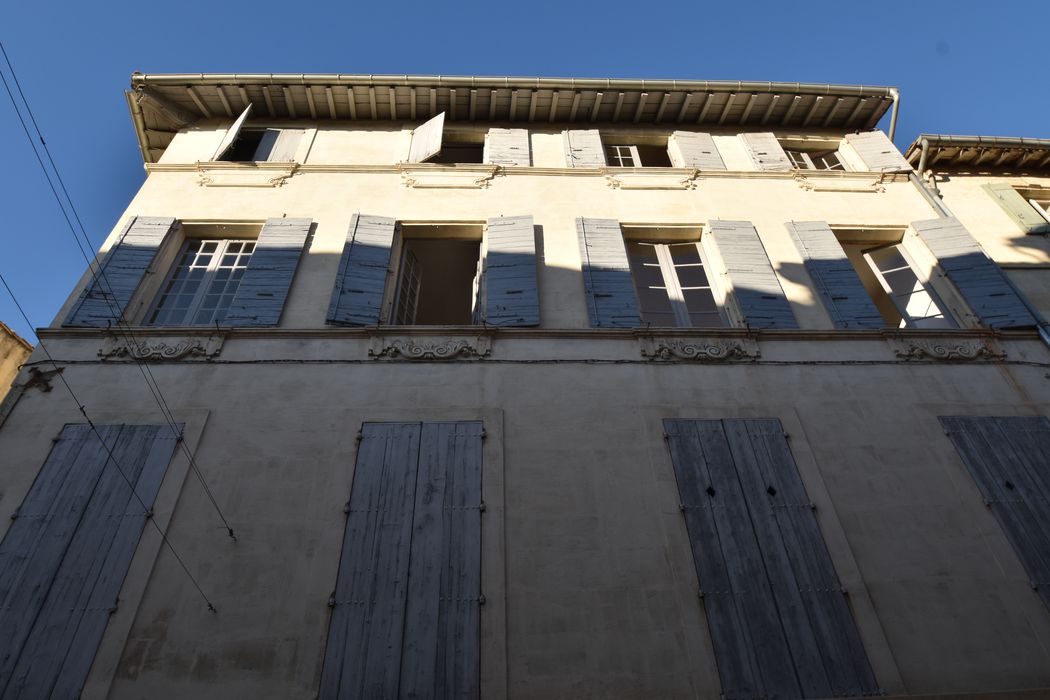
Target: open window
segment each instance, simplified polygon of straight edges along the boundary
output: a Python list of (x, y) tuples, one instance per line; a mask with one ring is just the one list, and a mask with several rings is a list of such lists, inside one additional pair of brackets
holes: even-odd
[(643, 323), (665, 327), (724, 327), (729, 325), (724, 310), (724, 300), (714, 284), (706, 254), (701, 245), (699, 229), (686, 228), (636, 227), (625, 226), (623, 230), (628, 258)]
[(802, 170), (843, 171), (848, 170), (839, 151), (839, 143), (832, 141), (821, 143), (785, 140), (781, 142), (785, 152), (793, 167)]
[(442, 112), (413, 130), (408, 161), (414, 163), (428, 162), (432, 163), (449, 164), (483, 163), (485, 154), (485, 133), (474, 130), (445, 128), (445, 113)]
[(305, 129), (244, 127), (251, 108), (250, 104), (234, 123), (223, 138), (212, 159), (214, 161), (239, 162), (291, 162), (295, 160), (298, 149), (306, 133)]
[(604, 145), (607, 164), (614, 167), (672, 167), (666, 145), (657, 145), (649, 143), (638, 143), (635, 139), (610, 138), (611, 143)]
[(484, 226), (479, 224), (402, 224), (400, 228), (400, 248), (391, 322), (396, 325), (467, 325), (477, 322), (479, 307), (478, 295), (481, 271), (481, 248)]

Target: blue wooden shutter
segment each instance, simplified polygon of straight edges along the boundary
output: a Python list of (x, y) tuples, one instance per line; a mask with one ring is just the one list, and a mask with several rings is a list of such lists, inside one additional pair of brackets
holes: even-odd
[(138, 543), (143, 528), (177, 443), (170, 426), (130, 425), (98, 426), (99, 433), (113, 454), (113, 460), (88, 425), (66, 425), (19, 510), (0, 547), (0, 697), (64, 698), (77, 697), (87, 676)]
[(836, 328), (862, 328), (881, 329), (886, 325), (833, 232), (825, 221), (791, 222), (786, 225), (803, 257), (805, 266)]
[(360, 442), (321, 681), (319, 698), (426, 697), (478, 697), (479, 653), (481, 450), (482, 424), (474, 422), (453, 423), (365, 423)]
[(710, 230), (723, 263), (727, 271), (733, 294), (748, 327), (759, 328), (793, 329), (798, 327), (792, 311), (755, 228), (750, 222), (715, 220), (710, 223)]
[(725, 697), (821, 697), (877, 694), (879, 690), (780, 424), (776, 419), (665, 421), (665, 427)]
[(621, 229), (618, 221), (609, 219), (578, 218), (576, 222), (582, 262), (582, 271), (591, 327), (636, 327), (641, 325), (638, 303)]
[(725, 171), (726, 167), (710, 133), (698, 132), (676, 131), (671, 134), (668, 143), (668, 153), (674, 167), (689, 168), (694, 168), (702, 170), (712, 170)]
[[(154, 217), (138, 216), (133, 219), (125, 229), (117, 243), (109, 250), (100, 263), (102, 272), (93, 276), (63, 323), (64, 326), (83, 327), (106, 327), (120, 322), (133, 295), (143, 279), (164, 240), (176, 227), (176, 219), (169, 217)], [(92, 263), (91, 270), (95, 273), (99, 268)]]
[(1028, 573), (1032, 588), (1037, 591), (1046, 606), (1050, 608), (1050, 475), (1050, 422), (1044, 417), (999, 417), (941, 416), (939, 420), (978, 487), (986, 504), (992, 511)]
[(606, 166), (605, 154), (599, 131), (593, 130), (568, 130), (562, 132), (567, 167), (574, 168), (593, 168)]
[(260, 233), (253, 252), (223, 324), (238, 327), (264, 327), (277, 326), (312, 222), (308, 219), (282, 219), (268, 219)]
[(488, 220), (485, 235), (485, 247), (483, 296), (484, 318), (486, 325), (503, 326), (536, 326), (540, 323), (534, 226), (532, 216), (496, 217)]
[(991, 328), (1034, 327), (1037, 322), (996, 263), (989, 258), (979, 244), (958, 220), (952, 217), (912, 222), (912, 226), (933, 253), (948, 278), (965, 300), (982, 325)]
[(365, 326), (378, 324), (389, 271), (391, 249), (395, 231), (395, 220), (391, 218), (359, 214), (355, 214), (351, 221), (344, 246), (326, 320), (331, 324)]
[(912, 168), (888, 137), (880, 131), (874, 131), (846, 135), (845, 140), (851, 145), (870, 171), (877, 172), (910, 172)]
[(1020, 228), (1025, 234), (1037, 234), (1050, 233), (1050, 222), (1043, 218), (1023, 196), (1011, 185), (1004, 183), (992, 183), (981, 186), (1003, 210)]

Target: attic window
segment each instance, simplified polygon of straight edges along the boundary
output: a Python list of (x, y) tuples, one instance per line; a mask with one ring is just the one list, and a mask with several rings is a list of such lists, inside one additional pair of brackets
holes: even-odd
[(605, 145), (606, 159), (609, 166), (616, 167), (671, 167), (671, 161), (667, 151), (666, 145), (662, 146), (649, 144), (626, 144), (620, 143)]
[(449, 140), (442, 143), (440, 152), (430, 158), (426, 162), (447, 164), (462, 163), (483, 163), (484, 144), (480, 142), (476, 143), (463, 140)]
[(228, 162), (292, 162), (305, 131), (301, 129), (253, 128), (241, 128), (230, 147), (217, 159)]
[(836, 149), (827, 149), (821, 148), (815, 149), (785, 148), (785, 151), (793, 166), (798, 169), (805, 170), (844, 171), (846, 169)]

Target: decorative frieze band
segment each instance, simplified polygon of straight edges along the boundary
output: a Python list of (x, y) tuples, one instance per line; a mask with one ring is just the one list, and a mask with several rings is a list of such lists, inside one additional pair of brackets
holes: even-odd
[(906, 360), (976, 361), (993, 361), (1005, 359), (1007, 354), (989, 340), (975, 339), (960, 339), (956, 340), (946, 339), (893, 339), (891, 344), (897, 357)]
[(138, 361), (168, 361), (188, 359), (210, 359), (219, 354), (225, 339), (225, 335), (213, 335), (209, 337), (157, 338), (109, 337), (102, 348), (98, 351), (98, 355), (102, 360), (115, 359), (130, 359)]
[(466, 339), (422, 337), (416, 338), (389, 338), (373, 335), (368, 353), (370, 358), (377, 360), (391, 360), (395, 359), (433, 361), (462, 360), (481, 360), (491, 354), (491, 339), (487, 336)]
[(760, 349), (755, 341), (747, 339), (672, 339), (644, 337), (641, 339), (641, 355), (649, 360), (658, 361), (688, 361), (717, 363), (722, 362), (754, 361), (760, 357)]

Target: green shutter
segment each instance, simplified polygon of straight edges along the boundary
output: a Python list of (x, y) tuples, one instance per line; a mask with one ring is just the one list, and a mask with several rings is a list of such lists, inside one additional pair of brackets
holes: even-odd
[(1006, 183), (990, 183), (982, 186), (1007, 215), (1011, 217), (1025, 234), (1035, 234), (1050, 233), (1050, 222), (1046, 221), (1016, 189)]

